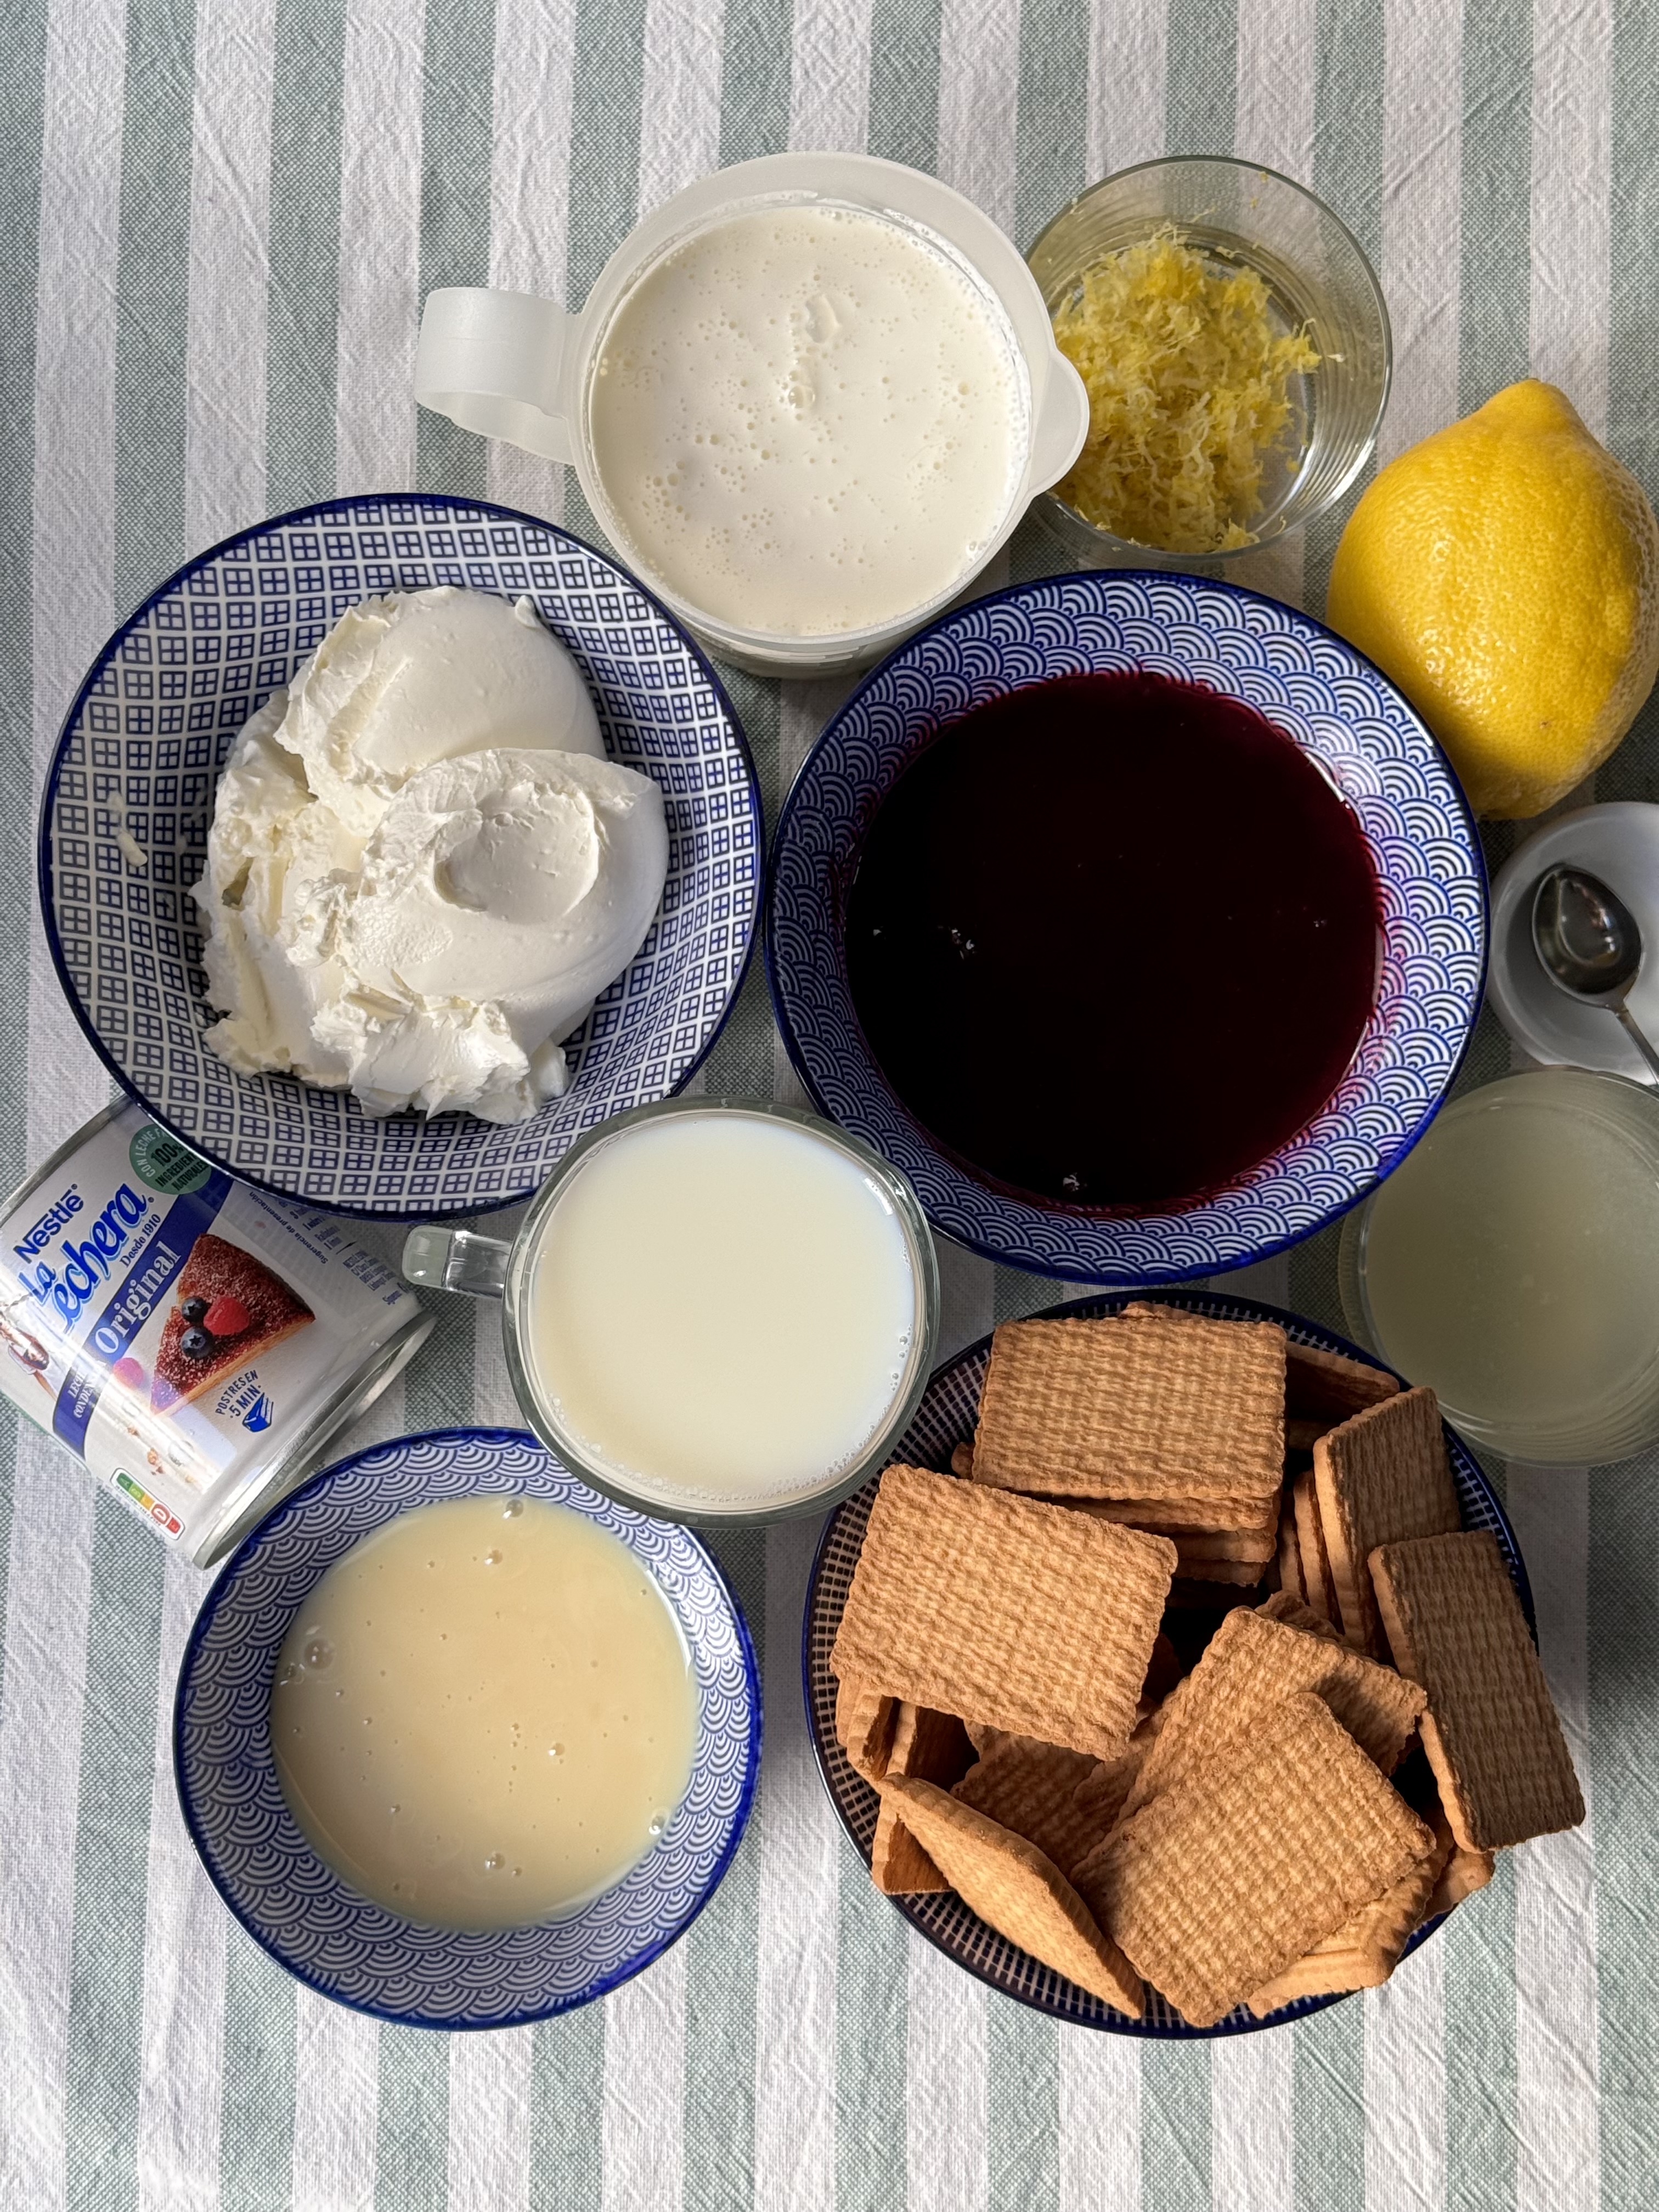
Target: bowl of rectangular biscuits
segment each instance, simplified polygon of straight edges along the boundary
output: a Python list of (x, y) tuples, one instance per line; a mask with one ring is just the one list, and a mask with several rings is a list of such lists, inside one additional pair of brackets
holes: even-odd
[(1584, 1801), (1535, 1649), (1530, 1591), (1512, 1530), (1475, 1460), (1422, 1390), (1310, 1321), (1238, 1297), (1131, 1294), (1079, 1301), (1000, 1328), (938, 1370), (893, 1463), (828, 1520), (808, 1589), (802, 1652), (808, 1723), (825, 1786), (874, 1883), (917, 1929), (969, 1972), (1055, 2019), (1157, 2039), (1222, 2035), (1283, 2023), (1382, 1982), (1493, 1873), (1496, 1852), (1582, 1821)]

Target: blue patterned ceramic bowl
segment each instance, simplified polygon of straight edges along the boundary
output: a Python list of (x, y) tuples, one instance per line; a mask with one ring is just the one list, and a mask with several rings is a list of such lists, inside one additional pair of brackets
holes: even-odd
[[(971, 603), (920, 633), (869, 675), (828, 726), (794, 782), (778, 827), (769, 896), (767, 959), (775, 1008), (792, 1060), (820, 1110), (865, 1139), (910, 1179), (934, 1228), (991, 1258), (1083, 1284), (1161, 1283), (1206, 1275), (1255, 1261), (1298, 1241), (1364, 1195), (1421, 1135), (1453, 1082), (1480, 1007), (1486, 957), (1486, 878), (1474, 824), (1445, 757), (1398, 690), (1342, 640), (1294, 609), (1237, 586), (1180, 574), (1108, 572), (1042, 579)], [(942, 726), (982, 702), (1058, 677), (1139, 668), (1199, 683), (1253, 706), (1317, 761), (1359, 819), (1380, 880), (1384, 941), (1376, 1009), (1345, 1079), (1320, 1115), (1285, 1145), (1224, 1190), (1180, 1212), (1102, 1218), (1026, 1203), (974, 1178), (936, 1147), (890, 1091), (866, 1044), (850, 1000), (842, 939), (845, 902), (866, 833), (888, 791)], [(997, 1081), (1019, 1082), (1018, 1059), (987, 1039)], [(1201, 979), (1194, 979), (1193, 1019), (1202, 1021)]]
[[(739, 1608), (707, 1551), (687, 1528), (646, 1517), (588, 1490), (527, 1433), (459, 1428), (396, 1440), (325, 1469), (273, 1510), (247, 1536), (214, 1585), (194, 1624), (180, 1669), (173, 1726), (175, 1775), (186, 1826), (215, 1886), (243, 1926), (284, 1967), (321, 1995), (390, 2021), (452, 2030), (507, 2027), (550, 2016), (598, 1998), (639, 1972), (684, 1933), (724, 1876), (749, 1818), (762, 1746), (760, 1693), (751, 1643)], [(327, 1568), (364, 1536), (410, 1507), (484, 1492), (539, 1497), (581, 1512), (626, 1544), (651, 1573), (678, 1621), (695, 1668), (702, 1718), (689, 1790), (659, 1842), (619, 1884), (568, 1918), (489, 1934), (417, 1927), (367, 1899), (322, 1863), (298, 1827), (281, 1790), (270, 1745), (269, 1705), (277, 1654), (295, 1611)]]
[[(1206, 2039), (1279, 2026), (1343, 2000), (1333, 1995), (1303, 1998), (1261, 2019), (1242, 2007), (1210, 2028), (1194, 2028), (1152, 1990), (1144, 2018), (1133, 2021), (1045, 1966), (981, 1920), (954, 1892), (894, 1895), (890, 1902), (944, 1954), (990, 1986), (1057, 2020), (1130, 2035), (1161, 2039)], [(835, 1732), (836, 1680), (829, 1663), (878, 1486), (874, 1480), (836, 1510), (826, 1524), (813, 1566), (803, 1622), (802, 1667), (808, 1725), (822, 1778), (848, 1836), (868, 1864), (879, 1809), (878, 1794), (852, 1768)], [(939, 1368), (894, 1460), (949, 1473), (952, 1449), (972, 1437), (992, 1340), (987, 1336)], [(1449, 1427), (1443, 1430), (1464, 1528), (1492, 1531), (1508, 1565), (1529, 1626), (1535, 1628), (1531, 1590), (1512, 1528), (1472, 1453)], [(1230, 1296), (1175, 1292), (1161, 1302), (1217, 1319), (1277, 1321), (1293, 1341), (1380, 1367), (1383, 1363), (1318, 1324), (1270, 1306)], [(1117, 1311), (1125, 1298), (1103, 1296), (1052, 1307), (1037, 1318), (1093, 1318)], [(1406, 1948), (1408, 1956), (1443, 1923), (1443, 1915), (1419, 1928)]]
[[(754, 929), (763, 839), (757, 785), (740, 725), (709, 663), (668, 613), (611, 559), (561, 530), (514, 511), (433, 494), (342, 499), (270, 520), (212, 549), (165, 583), (110, 639), (69, 711), (46, 780), (40, 835), (40, 897), (48, 941), (65, 994), (91, 1042), (122, 1086), (198, 1152), (242, 1179), (330, 1211), (405, 1218), (483, 1211), (528, 1197), (580, 1133), (615, 1113), (679, 1090), (708, 1049), (738, 987)], [(525, 1123), (495, 1127), (467, 1115), (367, 1116), (348, 1094), (313, 1089), (286, 1077), (234, 1075), (204, 1044), (209, 1021), (198, 912), (188, 893), (203, 872), (217, 772), (240, 727), (272, 690), (285, 684), (342, 611), (367, 595), (441, 583), (530, 597), (584, 671), (610, 755), (664, 787), (671, 854), (662, 911), (638, 953), (568, 1045), (573, 1086)], [(129, 864), (124, 840), (149, 854), (142, 870)]]

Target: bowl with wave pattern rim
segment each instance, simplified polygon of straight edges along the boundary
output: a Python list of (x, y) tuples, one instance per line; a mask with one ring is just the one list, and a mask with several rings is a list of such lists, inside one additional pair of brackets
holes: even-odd
[[(213, 1585), (192, 1627), (180, 1668), (173, 1714), (173, 1767), (185, 1825), (211, 1880), (241, 1925), (291, 1974), (324, 1996), (391, 2022), (448, 2030), (499, 2028), (549, 2017), (593, 2001), (640, 1972), (684, 1933), (725, 1876), (749, 1818), (759, 1762), (763, 1717), (754, 1653), (740, 1608), (709, 1553), (689, 1528), (649, 1518), (587, 1489), (526, 1432), (468, 1427), (404, 1437), (330, 1466), (274, 1508), (246, 1538)], [(295, 1612), (324, 1572), (362, 1538), (413, 1507), (483, 1492), (539, 1498), (580, 1513), (623, 1542), (650, 1574), (680, 1626), (697, 1683), (699, 1729), (688, 1790), (659, 1839), (617, 1884), (569, 1916), (536, 1925), (483, 1934), (417, 1926), (368, 1899), (322, 1862), (296, 1824), (279, 1784), (270, 1744), (269, 1707), (277, 1656)]]
[[(581, 1133), (610, 1115), (681, 1091), (711, 1047), (740, 986), (757, 919), (763, 835), (757, 781), (738, 719), (709, 661), (673, 617), (613, 559), (555, 526), (484, 501), (414, 493), (342, 498), (271, 519), (210, 549), (162, 584), (109, 639), (69, 709), (46, 780), (37, 848), (42, 917), (60, 982), (87, 1036), (122, 1087), (193, 1150), (237, 1177), (328, 1212), (409, 1219), (482, 1212), (527, 1199)], [(349, 1092), (312, 1087), (284, 1074), (238, 1075), (210, 1049), (201, 918), (189, 891), (203, 875), (217, 777), (240, 729), (348, 607), (371, 595), (440, 584), (528, 598), (577, 663), (595, 706), (608, 757), (654, 779), (665, 792), (670, 855), (663, 901), (640, 950), (566, 1043), (571, 1087), (522, 1122), (495, 1125), (468, 1114), (368, 1115)]]
[[(909, 1178), (935, 1230), (996, 1261), (1083, 1285), (1156, 1284), (1212, 1275), (1284, 1250), (1357, 1202), (1404, 1157), (1431, 1122), (1461, 1066), (1480, 1004), (1486, 964), (1486, 881), (1478, 834), (1454, 773), (1434, 738), (1400, 691), (1346, 641), (1297, 610), (1241, 586), (1183, 574), (1115, 571), (1043, 578), (971, 602), (921, 631), (866, 678), (829, 724), (798, 775), (779, 820), (768, 890), (766, 960), (775, 1012), (792, 1061), (818, 1109), (861, 1137)], [(843, 940), (846, 902), (871, 822), (902, 774), (945, 726), (984, 702), (1060, 677), (1133, 670), (1194, 682), (1251, 706), (1312, 757), (1358, 819), (1376, 868), (1382, 912), (1378, 992), (1370, 1020), (1340, 1086), (1306, 1127), (1224, 1188), (1176, 1211), (1093, 1215), (1030, 1202), (974, 1176), (936, 1144), (900, 1103), (872, 1055), (852, 1005)], [(1018, 1081), (1018, 1053), (988, 1038), (986, 1060), (999, 1080)]]
[[(1142, 2020), (1131, 2019), (1054, 1972), (992, 1928), (951, 1892), (893, 1895), (887, 1900), (945, 1956), (994, 1989), (1061, 2022), (1158, 2040), (1210, 2039), (1283, 2025), (1343, 2001), (1339, 1994), (1302, 1998), (1260, 2019), (1242, 2006), (1210, 2028), (1195, 2028), (1153, 1990)], [(822, 1781), (849, 1838), (868, 1866), (879, 1808), (879, 1795), (851, 1765), (834, 1728), (836, 1683), (830, 1662), (879, 1479), (840, 1504), (825, 1524), (811, 1573), (802, 1630), (802, 1675), (808, 1728)], [(952, 1450), (973, 1437), (991, 1344), (988, 1335), (939, 1366), (893, 1460), (950, 1474)], [(1535, 1639), (1534, 1601), (1514, 1531), (1474, 1456), (1455, 1431), (1442, 1424), (1463, 1528), (1494, 1534)], [(1254, 1301), (1216, 1292), (1160, 1292), (1160, 1303), (1216, 1320), (1277, 1322), (1293, 1343), (1337, 1353), (1374, 1368), (1385, 1364), (1314, 1321)], [(1097, 1318), (1120, 1310), (1127, 1299), (1110, 1295), (1073, 1300), (1030, 1318)], [(1405, 1948), (1407, 1957), (1442, 1926), (1443, 1914), (1416, 1929)]]

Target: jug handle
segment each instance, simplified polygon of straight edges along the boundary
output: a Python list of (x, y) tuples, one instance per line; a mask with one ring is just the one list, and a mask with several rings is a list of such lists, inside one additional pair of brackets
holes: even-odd
[(568, 462), (574, 459), (563, 381), (577, 319), (537, 295), (478, 288), (442, 288), (428, 293), (422, 317), (416, 366), (415, 394), (417, 402), (469, 430), (496, 437), (549, 459)]
[(1028, 465), (1028, 479), (1032, 493), (1048, 489), (1066, 475), (1080, 453), (1090, 426), (1090, 402), (1082, 379), (1072, 362), (1056, 348), (1052, 350), (1048, 374), (1037, 410)]
[(412, 1231), (404, 1241), (400, 1267), (406, 1280), (417, 1285), (498, 1299), (503, 1296), (511, 1243), (465, 1231), (423, 1226)]

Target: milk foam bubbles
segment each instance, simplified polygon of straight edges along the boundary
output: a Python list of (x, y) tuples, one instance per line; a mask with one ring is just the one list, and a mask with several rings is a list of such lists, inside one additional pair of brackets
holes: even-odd
[(599, 353), (587, 404), (594, 459), (630, 555), (674, 594), (718, 620), (773, 634), (817, 636), (874, 626), (946, 597), (975, 566), (1004, 520), (1024, 458), (1027, 407), (1024, 369), (1000, 308), (949, 252), (916, 228), (862, 210), (811, 202), (743, 210), (690, 236), (650, 269), (619, 307)]

